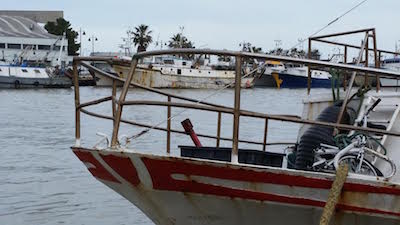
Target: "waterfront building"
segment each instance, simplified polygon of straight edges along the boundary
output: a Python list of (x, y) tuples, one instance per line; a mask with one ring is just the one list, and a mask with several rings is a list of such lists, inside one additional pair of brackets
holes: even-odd
[[(54, 21), (56, 18), (64, 16), (62, 12), (54, 11), (43, 12), (31, 11), (0, 11), (0, 60), (6, 63), (10, 63), (19, 64), (23, 63), (38, 64), (45, 64), (53, 66), (58, 65), (64, 66), (69, 64), (71, 62), (72, 58), (68, 56), (68, 41), (65, 37), (49, 34), (42, 25), (48, 21)], [(46, 12), (48, 15), (46, 18)], [(39, 17), (36, 15), (42, 15)]]

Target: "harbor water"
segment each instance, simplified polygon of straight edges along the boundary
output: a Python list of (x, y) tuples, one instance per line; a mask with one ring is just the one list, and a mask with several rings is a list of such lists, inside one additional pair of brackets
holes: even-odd
[[(84, 165), (75, 157), (70, 148), (74, 143), (74, 89), (21, 89), (19, 90), (0, 90), (0, 206), (0, 224), (83, 224), (92, 225), (153, 224), (141, 211), (115, 192), (93, 178)], [(305, 89), (272, 89), (257, 88), (243, 90), (241, 104), (243, 109), (265, 113), (302, 115), (302, 99), (307, 96)], [(189, 117), (197, 133), (216, 135), (217, 113), (178, 109), (173, 109), (172, 128), (182, 130), (180, 121)], [(127, 106), (123, 111), (124, 118), (154, 125), (166, 119), (166, 109), (152, 106)], [(111, 134), (112, 122), (82, 115), (82, 141), (84, 146), (90, 147), (100, 139), (96, 132)], [(166, 133), (157, 131), (151, 131), (132, 141), (132, 147), (148, 153), (161, 154), (165, 152)], [(229, 106), (233, 106), (233, 89), (220, 91), (212, 97), (214, 90), (165, 90), (173, 93)], [(296, 141), (298, 125), (287, 123), (272, 121), (269, 123), (268, 142), (281, 141)], [(264, 121), (260, 119), (241, 117), (240, 138), (263, 142)], [(110, 95), (112, 91), (107, 88), (81, 87), (81, 102)], [(136, 89), (131, 89), (127, 99), (165, 101), (166, 97)], [(172, 153), (178, 155), (178, 144), (192, 145), (190, 138), (184, 135), (172, 135)], [(223, 115), (222, 137), (232, 137), (232, 115)], [(141, 132), (143, 128), (123, 125), (119, 134), (130, 136)], [(88, 109), (110, 115), (112, 104), (108, 102)], [(314, 89), (313, 94), (330, 93), (329, 89)], [(215, 145), (215, 140), (201, 139), (203, 145)], [(244, 148), (261, 149), (262, 146), (240, 145)], [(284, 147), (270, 147), (270, 151), (282, 151)], [(231, 142), (222, 142), (222, 146), (230, 146)], [(164, 122), (160, 126), (167, 126)]]

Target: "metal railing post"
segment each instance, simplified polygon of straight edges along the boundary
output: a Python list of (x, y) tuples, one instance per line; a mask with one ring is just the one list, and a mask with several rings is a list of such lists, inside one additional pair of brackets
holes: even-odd
[(235, 70), (235, 87), (234, 108), (233, 129), (233, 140), (231, 158), (231, 162), (234, 163), (238, 163), (238, 147), (239, 141), (238, 143), (239, 137), (239, 129), (240, 109), (240, 101), (241, 81), (241, 56), (237, 55), (235, 61), (236, 65)]
[[(170, 153), (171, 137), (171, 106), (168, 106), (167, 109), (167, 151), (168, 155)], [(171, 101), (171, 97), (169, 95), (168, 97), (168, 103), (172, 102)]]
[(134, 59), (132, 59), (130, 70), (126, 79), (123, 86), (120, 96), (119, 100), (117, 103), (118, 107), (116, 113), (114, 125), (111, 143), (111, 147), (116, 147), (118, 143), (118, 135), (120, 124), (121, 117), (122, 115), (123, 103), (125, 100), (128, 90), (131, 81), (135, 72), (138, 61), (135, 57)]
[(111, 102), (112, 104), (112, 108), (113, 120), (114, 118), (113, 123), (113, 127), (115, 124), (116, 108), (116, 80), (113, 80), (112, 89), (112, 98)]
[[(311, 73), (311, 69), (309, 65), (308, 66), (308, 71), (307, 88), (307, 92), (308, 96), (310, 94), (311, 86), (311, 78), (312, 80)], [(312, 40), (310, 37), (308, 40), (308, 59), (311, 59), (311, 53), (312, 49), (311, 44)]]
[[(351, 90), (353, 86), (356, 76), (357, 72), (353, 72), (349, 82), (348, 88), (345, 95), (337, 120), (337, 124), (340, 124), (342, 118), (348, 102), (348, 100), (350, 96)], [(365, 46), (366, 48), (366, 43), (368, 40), (368, 33), (366, 33), (365, 37), (361, 45), (361, 47), (358, 58), (356, 64), (356, 65), (360, 64), (364, 52)], [(335, 134), (337, 132), (336, 128), (335, 130)]]
[[(347, 73), (348, 72), (344, 71), (343, 83), (343, 87), (344, 91), (346, 91), (347, 81), (348, 75), (347, 77)], [(346, 64), (347, 64), (347, 57), (348, 49), (346, 45), (344, 48), (344, 58), (343, 63)]]
[(80, 136), (80, 107), (79, 109), (80, 103), (79, 85), (79, 81), (77, 65), (80, 62), (74, 60), (73, 63), (73, 80), (74, 84), (75, 102), (75, 146), (80, 146), (81, 142), (80, 141), (81, 134)]
[[(372, 32), (373, 34), (373, 48), (374, 54), (375, 68), (380, 68), (380, 58), (378, 58), (377, 47), (376, 36), (376, 32), (374, 28)], [(378, 92), (380, 89), (380, 77), (377, 73), (376, 78), (376, 91)]]
[(263, 151), (266, 151), (267, 135), (268, 135), (268, 118), (266, 118), (265, 121), (264, 137), (263, 142)]
[(218, 112), (218, 118), (217, 133), (216, 146), (217, 148), (220, 146), (220, 142), (221, 126), (221, 119), (222, 113), (220, 112)]
[[(365, 67), (366, 67), (370, 66), (368, 65), (369, 61), (369, 49), (368, 51), (369, 47), (369, 32), (365, 33), (368, 35), (367, 42), (366, 40), (365, 47)], [(364, 86), (364, 87), (368, 87), (369, 85), (368, 73), (365, 73)]]

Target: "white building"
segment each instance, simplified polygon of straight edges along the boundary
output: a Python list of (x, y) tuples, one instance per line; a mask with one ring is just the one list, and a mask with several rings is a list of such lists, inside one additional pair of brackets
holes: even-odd
[(40, 25), (33, 20), (27, 17), (12, 15), (4, 15), (0, 14), (0, 60), (9, 63), (25, 62), (34, 63), (48, 63), (54, 66), (58, 64), (62, 65), (68, 65), (73, 58), (68, 57), (68, 42), (66, 38), (50, 34)]

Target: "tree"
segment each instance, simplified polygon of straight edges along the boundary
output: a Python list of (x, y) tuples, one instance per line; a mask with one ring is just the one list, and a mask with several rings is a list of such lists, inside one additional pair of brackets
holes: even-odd
[(71, 28), (71, 25), (69, 21), (67, 21), (63, 18), (59, 18), (54, 22), (47, 22), (45, 26), (43, 27), (51, 34), (52, 34), (60, 36), (65, 34), (68, 41), (68, 55), (77, 55), (77, 51), (79, 50), (81, 45), (80, 43), (76, 43), (75, 41), (78, 35), (78, 33)]
[(142, 24), (136, 27), (135, 26), (135, 31), (131, 31), (131, 34), (133, 34), (133, 42), (136, 47), (137, 45), (137, 52), (141, 52), (146, 51), (146, 50), (151, 42), (152, 44), (152, 38), (151, 34), (152, 32), (153, 31), (149, 30), (149, 26), (144, 24)]
[(183, 34), (179, 33), (175, 34), (171, 37), (171, 38), (168, 45), (171, 48), (195, 48), (194, 44), (193, 42), (188, 40)]

